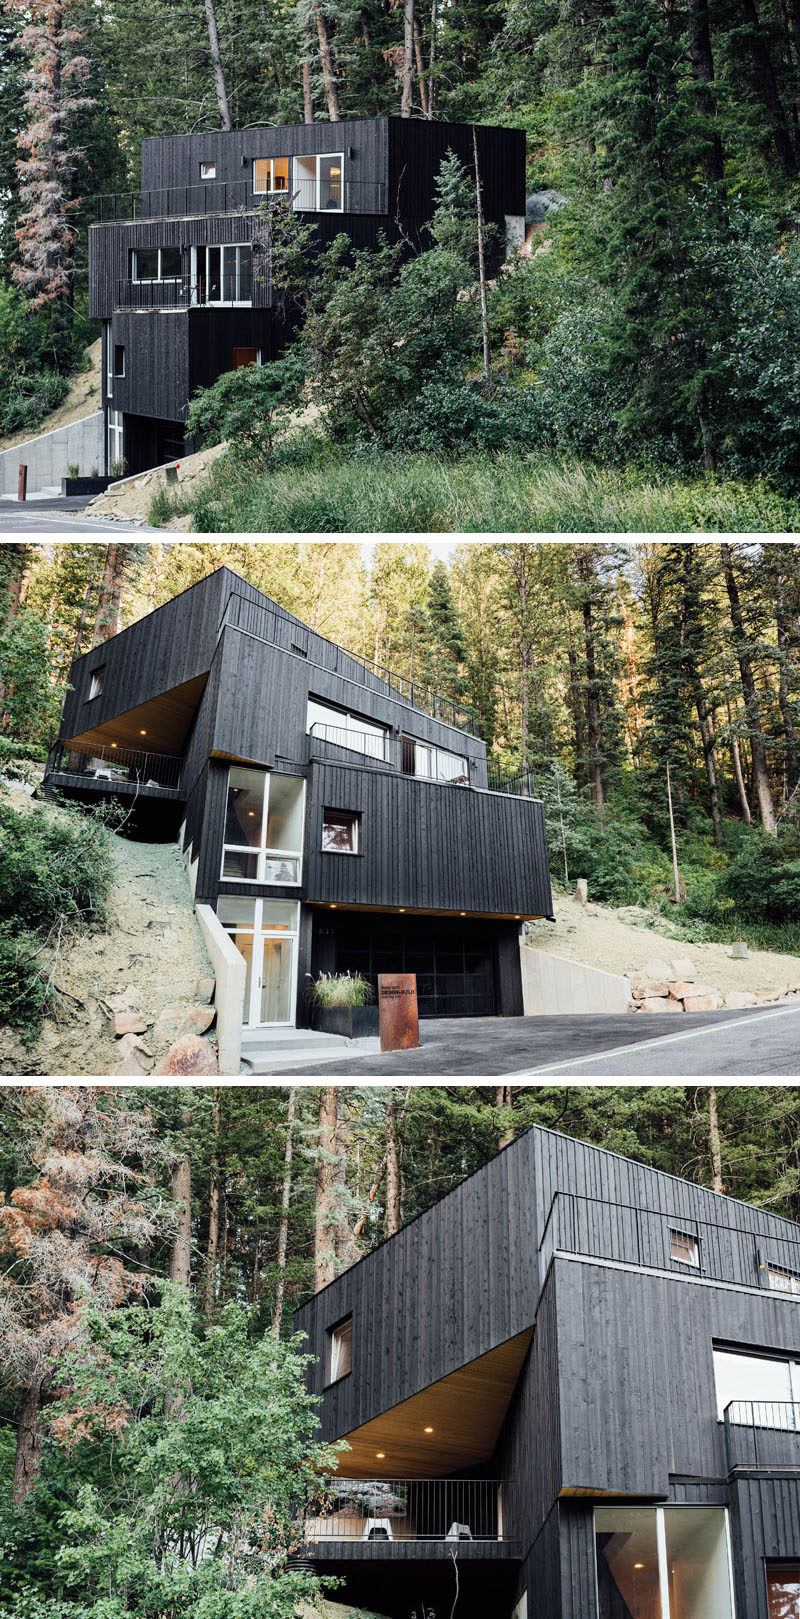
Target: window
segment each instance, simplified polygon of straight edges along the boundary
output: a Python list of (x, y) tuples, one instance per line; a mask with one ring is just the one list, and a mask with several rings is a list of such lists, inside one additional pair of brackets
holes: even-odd
[(413, 741), (413, 774), (427, 779), (465, 784), (469, 784), (469, 764), (467, 758), (440, 748)]
[(259, 348), (249, 346), (247, 347), (234, 347), (233, 352), (233, 370), (253, 365), (261, 366), (262, 362), (261, 352)]
[(322, 850), (328, 852), (355, 854), (359, 853), (360, 837), (360, 816), (354, 812), (323, 809)]
[(125, 346), (117, 343), (114, 347), (114, 376), (120, 378), (124, 378), (126, 374), (125, 363)]
[(286, 192), (289, 188), (289, 158), (260, 158), (253, 161), (253, 192), (260, 195), (276, 192)]
[(124, 440), (123, 413), (119, 410), (111, 408), (108, 413), (108, 459), (109, 471), (122, 466), (124, 457)]
[(766, 1576), (769, 1619), (800, 1619), (800, 1562), (784, 1563), (766, 1562)]
[(102, 665), (92, 671), (90, 678), (90, 686), (87, 700), (91, 700), (99, 696), (103, 690), (105, 672), (106, 666)]
[(677, 1262), (697, 1268), (700, 1268), (700, 1245), (696, 1236), (673, 1229), (670, 1229), (670, 1257), (673, 1262)]
[(768, 1265), (767, 1269), (769, 1288), (774, 1291), (792, 1294), (800, 1294), (800, 1274), (772, 1265)]
[(224, 929), (246, 963), (244, 1021), (249, 1027), (292, 1023), (292, 1010), (296, 1002), (297, 940), (299, 924), (299, 905), (293, 902), (263, 898), (251, 899), (240, 896), (220, 896), (217, 905), (217, 914)]
[(156, 282), (180, 280), (182, 273), (182, 251), (180, 247), (152, 247), (131, 249), (130, 260), (131, 280), (135, 282)]
[(249, 768), (231, 767), (229, 777), (222, 868), (222, 879), (294, 886), (300, 882), (303, 841), (304, 804), (304, 778)]
[(315, 737), (348, 749), (366, 754), (383, 761), (387, 756), (387, 728), (349, 712), (337, 709), (309, 696), (307, 712), (307, 731)]
[(595, 1510), (595, 1533), (599, 1619), (617, 1619), (624, 1613), (627, 1619), (733, 1619), (733, 1595), (725, 1509), (717, 1508), (612, 1508)]
[(252, 249), (250, 244), (229, 245), (192, 248), (192, 301), (200, 305), (250, 303), (252, 298)]
[(205, 161), (200, 161), (200, 177), (201, 181), (212, 180), (216, 178), (216, 166), (215, 162)]
[(317, 207), (319, 211), (343, 211), (343, 154), (319, 155), (317, 174)]
[(719, 1421), (728, 1410), (728, 1421), (748, 1425), (789, 1429), (800, 1429), (800, 1362), (784, 1357), (747, 1354), (715, 1348), (713, 1356)]
[(525, 1590), (513, 1610), (512, 1619), (528, 1619), (528, 1611), (527, 1590)]
[(327, 1332), (326, 1349), (326, 1383), (330, 1384), (339, 1380), (352, 1371), (352, 1314)]

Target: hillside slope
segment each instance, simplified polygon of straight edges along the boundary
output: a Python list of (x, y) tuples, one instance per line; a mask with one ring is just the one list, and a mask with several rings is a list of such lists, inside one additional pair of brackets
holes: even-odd
[(49, 415), (34, 429), (27, 428), (0, 440), (0, 452), (72, 423), (99, 410), (102, 406), (101, 348), (102, 340), (99, 338), (84, 351), (89, 361), (89, 369), (78, 372), (71, 380), (68, 392), (61, 405)]

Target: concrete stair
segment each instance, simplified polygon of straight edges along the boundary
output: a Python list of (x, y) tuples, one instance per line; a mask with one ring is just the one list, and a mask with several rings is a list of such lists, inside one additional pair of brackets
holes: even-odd
[(350, 1040), (345, 1037), (307, 1029), (278, 1029), (243, 1030), (241, 1074), (270, 1075), (297, 1070), (317, 1062), (333, 1061), (344, 1058), (348, 1054), (363, 1056), (380, 1047), (378, 1038)]

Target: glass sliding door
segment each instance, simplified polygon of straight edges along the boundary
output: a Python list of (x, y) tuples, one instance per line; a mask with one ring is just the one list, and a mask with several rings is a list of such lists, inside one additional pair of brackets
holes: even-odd
[(238, 896), (220, 896), (217, 907), (217, 914), (225, 930), (246, 962), (247, 971), (244, 1004), (244, 1022), (247, 1027), (294, 1024), (297, 987), (297, 953), (299, 918), (298, 903), (263, 898), (249, 899)]
[(612, 1508), (595, 1510), (595, 1527), (599, 1609), (600, 1619), (734, 1619), (734, 1613), (726, 1512), (723, 1508)]

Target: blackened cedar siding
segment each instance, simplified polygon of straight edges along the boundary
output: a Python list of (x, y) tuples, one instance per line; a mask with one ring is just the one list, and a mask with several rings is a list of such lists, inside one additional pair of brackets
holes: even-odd
[[(62, 740), (85, 732), (209, 670), (217, 637), (223, 574), (219, 572), (194, 586), (72, 663), (59, 734)], [(93, 671), (105, 665), (103, 691), (97, 698), (87, 701)], [(150, 745), (158, 749), (157, 738), (152, 737)]]
[[(442, 161), (451, 149), (474, 176), (473, 128), (468, 125), (410, 120), (391, 117), (389, 122), (389, 172), (390, 212), (423, 225), (431, 220), (435, 206), (435, 183)], [(478, 158), (482, 184), (483, 207), (486, 220), (502, 227), (506, 216), (525, 216), (525, 136), (523, 131), (477, 125)]]
[(361, 198), (366, 212), (386, 212), (386, 203), (380, 208), (381, 187), (385, 199), (388, 170), (388, 119), (381, 118), (301, 125), (265, 127), (199, 135), (180, 135), (146, 138), (142, 143), (142, 188), (145, 193), (171, 188), (200, 186), (200, 162), (209, 161), (216, 165), (216, 181), (207, 183), (210, 191), (215, 184), (246, 183), (251, 195), (252, 165), (255, 158), (343, 152), (345, 156), (344, 184), (352, 183), (352, 194), (344, 197), (347, 212), (361, 212), (355, 198)]
[(794, 1478), (739, 1479), (733, 1482), (730, 1493), (738, 1614), (746, 1619), (769, 1619), (764, 1560), (797, 1560), (800, 1556), (800, 1479)]
[[(120, 295), (131, 281), (131, 252), (137, 248), (156, 247), (181, 247), (184, 251), (182, 273), (187, 280), (190, 273), (189, 247), (193, 246), (250, 243), (253, 239), (253, 215), (235, 213), (224, 216), (214, 215), (185, 218), (156, 218), (127, 223), (106, 223), (91, 226), (89, 239), (90, 289), (90, 316), (107, 320), (120, 304)], [(266, 302), (265, 282), (260, 279), (255, 282), (254, 304), (261, 306)]]
[[(539, 802), (480, 792), (407, 776), (314, 762), (310, 767), (306, 886), (309, 899), (329, 903), (513, 915), (547, 915), (551, 910), (543, 811)], [(353, 810), (361, 816), (360, 853), (352, 857), (321, 851), (323, 809)]]

